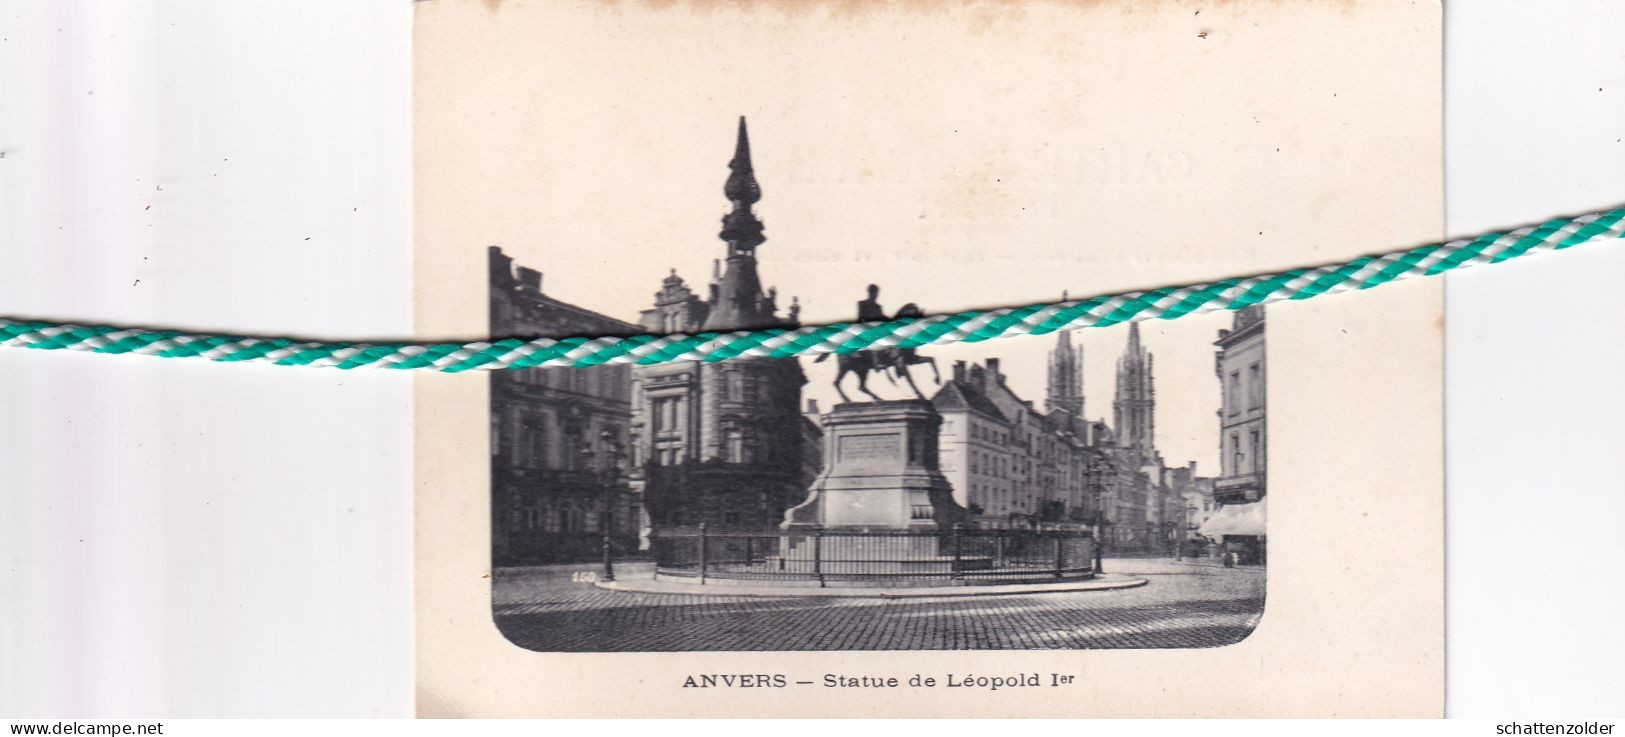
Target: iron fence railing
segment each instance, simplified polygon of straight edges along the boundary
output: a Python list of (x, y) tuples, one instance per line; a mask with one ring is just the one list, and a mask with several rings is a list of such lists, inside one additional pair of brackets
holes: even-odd
[(1096, 543), (1090, 530), (1067, 527), (1051, 529), (855, 530), (775, 530), (765, 531), (709, 530), (704, 526), (656, 531), (651, 536), (651, 548), (658, 575), (696, 579), (701, 584), (709, 579), (811, 582), (820, 586), (886, 583), (947, 585), (1088, 578), (1096, 573)]

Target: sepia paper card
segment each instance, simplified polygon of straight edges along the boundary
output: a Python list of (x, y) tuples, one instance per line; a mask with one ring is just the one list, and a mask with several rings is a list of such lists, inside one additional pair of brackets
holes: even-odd
[[(415, 384), (417, 707), (423, 716), (1438, 716), (1443, 709), (1442, 308), (1440, 284), (1429, 281), (1174, 320), (837, 357), (420, 375)], [(1056, 301), (1319, 265), (1441, 238), (1441, 8), (1434, 2), (843, 1), (426, 0), (415, 7), (415, 328), (420, 339), (698, 332), (870, 320)]]

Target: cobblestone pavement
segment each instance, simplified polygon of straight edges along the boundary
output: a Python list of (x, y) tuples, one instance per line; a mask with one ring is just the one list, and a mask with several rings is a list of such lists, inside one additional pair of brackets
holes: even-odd
[[(572, 572), (593, 570), (589, 564), (497, 570), (494, 578), (493, 605), (497, 626), (515, 644), (536, 651), (693, 651), (1171, 648), (1214, 647), (1240, 642), (1254, 629), (1264, 609), (1265, 573), (1261, 568), (1234, 569), (1178, 563), (1165, 559), (1106, 559), (1105, 571), (1148, 578), (1148, 585), (1125, 590), (997, 596), (894, 599), (826, 599), (648, 594), (605, 590), (572, 579)], [(649, 563), (617, 565), (622, 577), (650, 575)]]

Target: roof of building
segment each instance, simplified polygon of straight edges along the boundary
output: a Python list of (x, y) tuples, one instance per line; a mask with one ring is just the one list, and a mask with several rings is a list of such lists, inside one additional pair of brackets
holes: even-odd
[(523, 287), (513, 287), (507, 294), (508, 299), (517, 306), (524, 305), (532, 309), (551, 310), (567, 313), (578, 321), (597, 325), (605, 333), (622, 332), (630, 334), (642, 332), (642, 327), (558, 299), (544, 293)]
[(951, 380), (944, 384), (931, 400), (938, 411), (974, 411), (1004, 422), (1010, 421), (978, 388), (967, 382)]
[(990, 386), (986, 394), (989, 401), (999, 408), (1003, 416), (1013, 420), (1021, 416), (1024, 411), (1037, 416), (1037, 412), (1033, 410), (1031, 403), (1021, 397), (1003, 383), (1001, 375), (990, 371), (988, 378)]

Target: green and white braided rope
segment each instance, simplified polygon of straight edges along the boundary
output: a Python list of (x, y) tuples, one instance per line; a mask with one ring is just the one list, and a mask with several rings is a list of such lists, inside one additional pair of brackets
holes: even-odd
[(1173, 319), (1188, 315), (1371, 288), (1387, 283), (1625, 237), (1625, 207), (1571, 218), (1556, 218), (1540, 225), (1437, 244), (1316, 268), (1056, 303), (868, 323), (852, 323), (720, 333), (520, 339), (458, 343), (349, 343), (199, 334), (170, 331), (0, 319), (0, 347), (202, 358), (222, 362), (258, 362), (289, 366), (314, 366), (455, 372), (543, 367), (586, 367), (605, 364), (651, 365), (682, 361), (718, 361), (856, 352), (868, 349), (952, 344), (1152, 319)]

